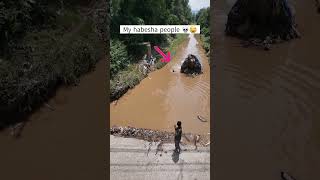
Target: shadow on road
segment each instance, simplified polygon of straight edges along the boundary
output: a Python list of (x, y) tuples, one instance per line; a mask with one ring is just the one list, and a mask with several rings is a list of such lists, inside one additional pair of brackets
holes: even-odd
[(179, 161), (179, 154), (181, 154), (175, 151), (173, 151), (172, 158), (173, 162), (176, 163)]

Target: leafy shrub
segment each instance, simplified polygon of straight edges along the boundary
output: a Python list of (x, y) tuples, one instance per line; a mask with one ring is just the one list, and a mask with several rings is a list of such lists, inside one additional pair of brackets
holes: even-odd
[(115, 76), (118, 72), (126, 67), (130, 63), (130, 59), (128, 56), (127, 50), (126, 47), (121, 41), (117, 40), (111, 40), (110, 51), (111, 60), (110, 63), (110, 72), (111, 78)]
[[(100, 44), (97, 36), (93, 30), (89, 28), (81, 29), (80, 27), (79, 32), (72, 32), (72, 36), (66, 35), (63, 30), (46, 30), (31, 32), (27, 32), (24, 38), (17, 43), (10, 44), (10, 55), (3, 57), (0, 56), (0, 113), (3, 117), (0, 121), (0, 128), (6, 124), (13, 123), (13, 116), (26, 114), (32, 110), (36, 106), (44, 102), (55, 90), (57, 85), (62, 84), (72, 84), (76, 83), (82, 74), (91, 70), (104, 53), (102, 44)], [(7, 116), (11, 118), (4, 118)]]
[(0, 56), (6, 53), (6, 51), (8, 48), (9, 44), (13, 41), (23, 38), (26, 33), (32, 30), (38, 29), (43, 27), (52, 25), (52, 22), (55, 16), (55, 12), (50, 9), (46, 5), (45, 1), (41, 0), (14, 0), (16, 1), (8, 0), (4, 0), (0, 2), (0, 46), (2, 47), (0, 50)]
[(210, 49), (210, 36), (202, 36), (204, 35), (201, 36), (203, 43), (202, 44), (204, 49), (206, 50), (204, 51), (208, 52)]
[(209, 8), (204, 8), (200, 9), (200, 11), (196, 14), (196, 18), (197, 24), (200, 24), (201, 28), (201, 36), (202, 45), (206, 52), (208, 55), (208, 53), (210, 50), (210, 29), (209, 25), (210, 21), (210, 8), (208, 7)]
[(110, 80), (110, 102), (119, 98), (124, 94), (126, 93), (128, 89), (132, 88), (136, 85), (139, 84), (142, 79), (145, 78), (145, 75), (144, 75), (139, 71), (137, 66), (135, 65), (130, 65), (127, 69), (118, 73), (114, 78)]

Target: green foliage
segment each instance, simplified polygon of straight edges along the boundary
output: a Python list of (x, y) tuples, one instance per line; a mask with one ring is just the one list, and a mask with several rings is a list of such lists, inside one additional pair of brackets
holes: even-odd
[[(171, 54), (174, 54), (178, 45), (187, 37), (185, 36), (171, 36), (164, 34), (151, 35), (147, 34), (131, 35), (119, 34), (120, 29), (119, 28), (120, 25), (135, 25), (139, 24), (158, 25), (172, 24), (170, 25), (183, 24), (190, 24), (193, 18), (191, 10), (189, 6), (189, 0), (111, 0), (111, 10), (110, 8), (111, 20), (110, 28), (111, 34), (111, 60), (110, 64), (111, 68), (110, 92), (111, 100), (115, 100), (125, 93), (128, 89), (133, 87), (141, 81), (145, 76), (135, 68), (135, 63), (137, 63), (146, 52), (146, 45), (140, 45), (144, 42), (150, 42), (152, 47), (155, 45), (161, 46), (162, 49), (171, 51)], [(159, 56), (153, 53), (157, 57), (157, 61), (154, 66), (158, 69), (163, 67), (166, 63), (161, 62)]]
[(201, 34), (204, 36), (209, 37), (210, 35), (210, 28), (208, 27), (203, 26), (203, 28), (201, 28)]
[(159, 24), (159, 25), (166, 24), (187, 24), (191, 23), (192, 18), (192, 14), (191, 9), (188, 4), (190, 2), (187, 0), (159, 0), (155, 1), (145, 0), (111, 0), (111, 17), (112, 19), (110, 27), (112, 39), (119, 39), (127, 45), (137, 44), (143, 42), (148, 41), (154, 44), (160, 44), (166, 42), (166, 36), (160, 35), (119, 35), (119, 25), (125, 24), (129, 25), (144, 24), (154, 25)]
[(170, 14), (167, 20), (167, 23), (170, 25), (175, 25), (179, 24), (179, 19), (176, 15), (172, 14)]
[(207, 36), (201, 35), (201, 39), (203, 43), (203, 45), (202, 43), (203, 47), (207, 53), (210, 49), (210, 36)]
[(175, 54), (179, 45), (185, 40), (187, 39), (188, 35), (186, 34), (177, 34), (175, 39), (172, 40), (168, 49), (172, 54)]
[(199, 11), (195, 16), (196, 21), (201, 27), (201, 39), (203, 48), (207, 51), (205, 52), (209, 52), (210, 48), (210, 23), (210, 7), (206, 8), (203, 8), (199, 10)]
[(111, 40), (110, 53), (111, 58), (110, 65), (110, 72), (111, 78), (121, 70), (127, 67), (130, 61), (128, 55), (126, 48), (126, 47), (121, 41), (117, 40)]
[(209, 31), (208, 30), (210, 27), (209, 22), (210, 24), (210, 7), (207, 8), (204, 8), (200, 9), (198, 13), (196, 15), (196, 20), (197, 24), (198, 24), (202, 27), (200, 28), (204, 31), (201, 31), (201, 34), (205, 34), (205, 32), (207, 37)]
[(28, 31), (36, 29), (42, 28), (50, 23), (53, 19), (55, 15), (50, 9), (45, 6), (46, 5), (45, 1), (39, 0), (14, 0), (16, 1), (9, 0), (5, 0), (0, 3), (0, 46), (2, 47), (0, 51), (0, 56), (6, 55), (6, 52), (8, 49), (9, 44), (23, 37)]
[(38, 33), (29, 33), (22, 42), (21, 46), (23, 50), (20, 49), (14, 50), (11, 58), (7, 60), (3, 59), (0, 64), (0, 78), (1, 76), (0, 87), (1, 91), (0, 96), (0, 109), (4, 109), (7, 114), (9, 110), (20, 113), (30, 112), (36, 104), (43, 102), (54, 89), (54, 87), (60, 83), (69, 84), (76, 84), (80, 75), (92, 69), (101, 56), (95, 46), (95, 42), (79, 36), (67, 44), (63, 44), (64, 39), (60, 39), (54, 31), (43, 31)]
[(115, 100), (119, 98), (124, 94), (126, 93), (128, 89), (132, 88), (140, 82), (145, 76), (139, 71), (137, 66), (135, 65), (129, 65), (126, 70), (120, 72), (112, 79), (110, 79), (110, 99), (111, 101)]
[[(111, 0), (111, 26), (110, 24), (111, 38), (116, 42), (121, 41), (126, 48), (129, 55), (134, 59), (140, 59), (145, 52), (145, 48), (142, 48), (141, 43), (146, 42), (150, 42), (153, 47), (153, 45), (168, 44), (167, 39), (168, 36), (163, 34), (153, 35), (143, 34), (145, 35), (129, 35), (119, 34), (119, 26), (125, 24), (129, 25), (132, 24), (134, 25), (139, 24), (187, 24), (191, 23), (192, 18), (192, 14), (191, 9), (189, 6), (189, 0), (159, 0), (155, 1), (145, 0)], [(115, 57), (111, 63), (111, 77), (120, 70), (126, 67), (114, 60), (119, 58)], [(111, 51), (111, 58), (114, 54), (116, 56), (124, 53), (125, 52), (119, 53), (116, 49), (112, 48)], [(129, 63), (129, 61), (125, 61), (125, 63)]]
[[(16, 1), (8, 1), (0, 2), (0, 42), (5, 48), (0, 55), (0, 114), (4, 117), (0, 121), (0, 128), (4, 125), (12, 122), (12, 116), (20, 115), (30, 112), (36, 106), (44, 102), (55, 90), (57, 85), (62, 84), (77, 84), (79, 78), (82, 74), (91, 70), (94, 66), (104, 55), (103, 47), (96, 32), (93, 30), (93, 21), (85, 18), (80, 14), (68, 9), (61, 15), (48, 16), (44, 14), (54, 11), (60, 1), (51, 0), (50, 3), (56, 3), (53, 5), (45, 5), (44, 0)], [(42, 15), (48, 18), (41, 21)], [(8, 18), (8, 14), (13, 15)], [(79, 23), (80, 18), (83, 22)]]
[(99, 60), (94, 48), (92, 44), (88, 43), (86, 39), (79, 37), (78, 38), (74, 40), (66, 50), (59, 51), (60, 54), (57, 54), (57, 58), (56, 60), (58, 64), (56, 69), (60, 69), (58, 79), (62, 79), (64, 84), (72, 84), (77, 82), (79, 77), (84, 73), (89, 71), (89, 70), (93, 68), (97, 61)]

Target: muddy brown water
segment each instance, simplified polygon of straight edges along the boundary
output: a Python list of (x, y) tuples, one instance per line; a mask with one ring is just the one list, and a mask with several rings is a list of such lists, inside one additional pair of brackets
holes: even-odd
[(280, 179), (280, 171), (286, 171), (296, 179), (311, 180), (320, 179), (319, 169), (320, 165), (320, 71), (319, 45), (320, 39), (320, 16), (316, 10), (314, 1), (289, 0), (290, 4), (295, 8), (297, 25), (303, 38), (271, 46), (271, 51), (265, 51), (258, 49), (241, 47), (239, 39), (225, 36), (224, 31), (228, 13), (235, 1), (231, 0), (223, 1), (214, 1), (214, 9), (212, 21), (214, 38), (213, 50), (213, 59), (216, 64), (215, 80), (216, 88), (215, 117), (214, 126), (216, 140), (214, 149), (215, 155), (214, 164), (214, 179)]
[[(110, 104), (110, 120), (111, 126), (128, 126), (161, 130), (171, 131), (178, 120), (182, 121), (183, 131), (193, 133), (208, 134), (210, 126), (210, 70), (208, 60), (203, 49), (194, 36), (190, 35), (188, 39), (179, 46), (176, 53), (171, 61), (161, 69), (151, 73), (135, 87), (129, 91), (116, 102)], [(183, 60), (191, 53), (198, 56), (203, 66), (203, 74), (195, 77), (188, 77), (184, 74), (180, 73), (180, 67)], [(209, 122), (202, 122), (196, 117), (199, 115), (203, 117)]]
[(107, 105), (105, 88), (106, 76), (106, 61), (100, 61), (94, 71), (87, 74), (82, 77), (78, 86), (72, 87), (62, 87), (58, 89), (55, 96), (49, 100), (48, 104), (56, 109), (53, 111), (44, 106), (34, 112), (29, 118), (28, 122), (23, 130), (20, 138), (16, 139), (10, 136), (9, 130), (0, 131), (0, 179), (6, 180), (27, 179), (39, 179), (54, 180), (75, 179), (79, 180), (98, 179), (106, 179), (106, 158), (108, 154), (106, 150), (107, 145), (106, 122), (107, 113), (104, 107)]

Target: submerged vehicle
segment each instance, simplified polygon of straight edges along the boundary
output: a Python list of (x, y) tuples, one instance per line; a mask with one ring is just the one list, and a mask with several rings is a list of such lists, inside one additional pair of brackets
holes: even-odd
[(202, 72), (202, 68), (201, 64), (199, 60), (195, 55), (191, 54), (189, 54), (181, 66), (181, 70), (180, 71), (181, 73), (190, 74), (201, 74)]

